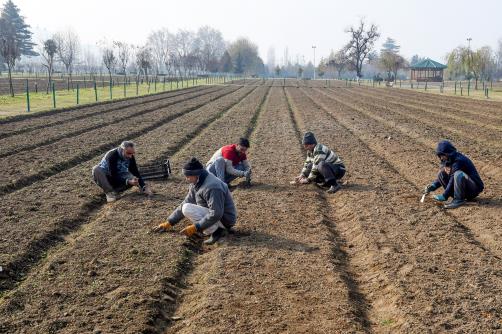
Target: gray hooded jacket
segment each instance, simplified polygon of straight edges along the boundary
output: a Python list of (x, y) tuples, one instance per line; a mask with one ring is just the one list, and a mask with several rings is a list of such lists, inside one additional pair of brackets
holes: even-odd
[(184, 216), (182, 212), (182, 208), (183, 204), (188, 203), (195, 204), (209, 209), (209, 213), (199, 222), (196, 224), (197, 230), (204, 230), (216, 223), (220, 220), (227, 228), (236, 224), (237, 212), (232, 197), (227, 185), (215, 176), (204, 170), (196, 184), (192, 184), (185, 199), (168, 218), (169, 223), (173, 225), (178, 223)]

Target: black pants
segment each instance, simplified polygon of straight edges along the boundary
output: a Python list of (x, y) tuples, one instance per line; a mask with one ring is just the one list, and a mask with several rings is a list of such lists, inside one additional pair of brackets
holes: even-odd
[(318, 165), (318, 170), (322, 177), (325, 183), (330, 186), (337, 186), (337, 180), (341, 179), (345, 174), (346, 171), (344, 165), (329, 163), (322, 160)]

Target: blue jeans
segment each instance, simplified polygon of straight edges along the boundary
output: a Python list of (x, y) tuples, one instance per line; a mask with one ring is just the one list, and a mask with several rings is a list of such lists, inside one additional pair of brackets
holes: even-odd
[[(453, 198), (459, 200), (471, 200), (480, 194), (479, 188), (475, 182), (470, 179), (468, 175), (462, 171), (456, 171), (453, 176), (454, 180)], [(438, 176), (439, 181), (444, 189), (448, 185), (451, 175), (450, 175), (443, 171), (441, 171)], [(452, 196), (452, 194), (447, 194), (448, 196)]]
[[(224, 182), (228, 184), (237, 178), (237, 176), (231, 175), (227, 173), (226, 172), (226, 166), (225, 159), (223, 158), (219, 158), (214, 161), (214, 162), (210, 164), (206, 167), (207, 171), (214, 175), (219, 179)], [(245, 166), (241, 163), (240, 162), (237, 166), (233, 166), (235, 170), (236, 169), (241, 171), (245, 171)]]

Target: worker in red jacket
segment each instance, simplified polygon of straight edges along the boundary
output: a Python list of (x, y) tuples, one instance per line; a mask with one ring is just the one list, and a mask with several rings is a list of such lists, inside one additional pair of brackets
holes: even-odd
[(207, 171), (211, 173), (227, 184), (239, 177), (245, 177), (248, 184), (250, 183), (251, 177), (251, 167), (247, 159), (247, 155), (246, 154), (250, 146), (248, 138), (240, 138), (238, 144), (225, 145), (216, 151), (206, 165)]

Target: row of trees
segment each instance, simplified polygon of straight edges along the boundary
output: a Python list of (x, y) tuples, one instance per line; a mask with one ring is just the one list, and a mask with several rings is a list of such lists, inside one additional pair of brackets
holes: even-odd
[[(179, 30), (174, 33), (165, 28), (154, 31), (149, 35), (144, 45), (134, 45), (121, 41), (99, 41), (96, 48), (83, 48), (76, 32), (70, 29), (56, 33), (49, 38), (42, 41), (37, 45), (32, 42), (32, 34), (17, 6), (10, 0), (2, 8), (0, 23), (0, 65), (5, 64), (8, 70), (12, 97), (14, 93), (12, 86), (12, 72), (19, 63), (33, 70), (43, 68), (48, 74), (50, 87), (54, 71), (64, 71), (73, 84), (72, 76), (76, 69), (86, 73), (96, 73), (106, 70), (111, 80), (113, 74), (132, 74), (145, 76), (148, 81), (148, 75), (158, 75), (185, 77), (218, 72), (233, 73), (248, 75), (255, 75), (264, 73), (264, 64), (258, 54), (258, 46), (244, 37), (232, 42), (225, 41), (220, 31), (208, 26), (201, 27), (197, 31)], [(23, 56), (23, 62), (19, 62)]]
[(458, 79), (475, 80), (475, 89), (478, 89), (478, 81), (490, 80), (502, 77), (502, 38), (498, 44), (498, 49), (495, 53), (490, 46), (485, 46), (473, 51), (470, 47), (464, 46), (459, 46), (447, 54), (446, 59), (448, 68), (447, 71), (447, 77), (450, 79)]

